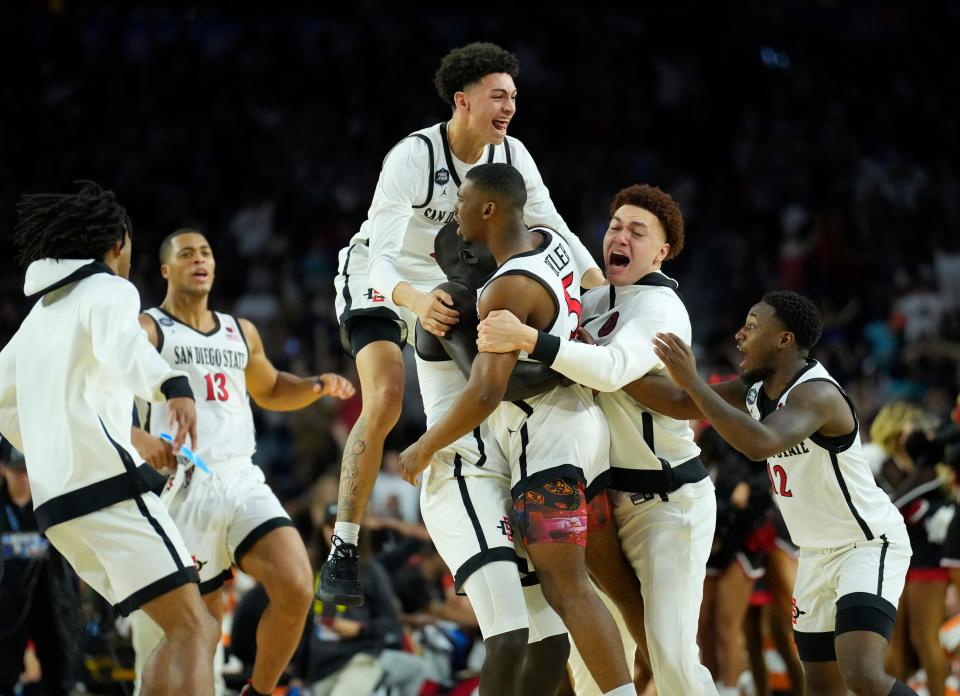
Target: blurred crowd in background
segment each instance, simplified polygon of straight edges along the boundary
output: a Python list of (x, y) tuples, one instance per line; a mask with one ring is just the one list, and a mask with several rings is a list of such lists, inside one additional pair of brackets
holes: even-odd
[[(409, 13), (363, 0), (348, 9), (235, 10), (226, 5), (189, 9), (150, 4), (59, 2), (4, 6), (0, 23), (0, 256), (9, 260), (0, 282), (0, 345), (12, 335), (27, 310), (9, 240), (20, 192), (71, 190), (73, 179), (90, 178), (115, 191), (134, 221), (134, 281), (147, 307), (164, 299), (157, 254), (160, 239), (178, 227), (196, 227), (211, 240), (218, 264), (212, 306), (254, 321), (276, 366), (303, 374), (336, 371), (351, 376), (353, 363), (340, 351), (332, 298), (337, 253), (363, 221), (385, 153), (404, 135), (450, 115), (432, 87), (433, 72), (446, 50), (473, 40), (494, 40), (520, 57), (518, 113), (509, 130), (530, 148), (561, 215), (594, 252), (598, 252), (613, 192), (637, 181), (658, 185), (678, 198), (687, 221), (687, 248), (663, 270), (677, 279), (691, 316), (702, 371), (724, 375), (737, 371), (733, 335), (752, 303), (769, 288), (794, 289), (813, 298), (824, 314), (824, 334), (815, 355), (848, 390), (858, 407), (865, 436), (879, 409), (893, 401), (913, 404), (919, 428), (948, 419), (960, 385), (960, 95), (948, 76), (960, 74), (960, 56), (953, 47), (960, 25), (960, 2), (911, 3), (780, 0), (731, 9), (684, 2), (610, 10), (560, 2), (546, 11), (496, 0), (474, 9), (441, 7)], [(309, 539), (319, 545), (328, 504), (335, 501), (341, 446), (359, 410), (359, 395), (343, 405), (324, 402), (293, 414), (257, 413), (258, 463)], [(371, 506), (375, 541), (408, 625), (422, 629), (440, 618), (469, 625), (469, 606), (454, 596), (419, 524), (416, 491), (400, 481), (392, 452)], [(403, 415), (387, 446), (398, 451), (423, 431), (424, 420), (411, 359)], [(447, 637), (465, 668), (469, 650)], [(402, 650), (402, 634), (389, 645)]]

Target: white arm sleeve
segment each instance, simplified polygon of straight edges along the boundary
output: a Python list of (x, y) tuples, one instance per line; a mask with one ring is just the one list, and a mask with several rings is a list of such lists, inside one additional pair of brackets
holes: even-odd
[(17, 405), (16, 374), (16, 346), (18, 334), (15, 335), (0, 352), (0, 434), (18, 449), (22, 450), (22, 442)]
[(90, 334), (93, 354), (98, 361), (116, 373), (120, 382), (138, 397), (153, 402), (160, 402), (166, 400), (160, 388), (171, 377), (186, 376), (183, 372), (174, 371), (151, 344), (146, 333), (139, 324), (140, 298), (136, 288), (129, 282), (111, 278), (109, 283), (104, 283), (89, 295), (81, 310), (81, 322)]
[(561, 341), (558, 353), (551, 368), (578, 383), (601, 392), (613, 392), (642, 377), (660, 363), (653, 349), (652, 339), (656, 332), (664, 330), (664, 323), (657, 316), (632, 317), (618, 329), (611, 342), (605, 345), (591, 345), (567, 340)]
[(582, 274), (592, 268), (599, 268), (597, 263), (581, 241), (569, 228), (556, 209), (549, 192), (532, 157), (521, 142), (511, 138), (509, 142), (513, 164), (524, 177), (527, 190), (527, 202), (524, 208), (524, 219), (527, 226), (545, 225), (555, 230), (564, 238), (571, 250), (576, 264)]
[(413, 206), (423, 203), (426, 196), (428, 169), (427, 145), (420, 138), (411, 136), (396, 146), (386, 157), (368, 214), (370, 225), (370, 250), (368, 274), (372, 286), (385, 296), (391, 298), (396, 285), (404, 280), (398, 264), (398, 260), (409, 220), (414, 213)]

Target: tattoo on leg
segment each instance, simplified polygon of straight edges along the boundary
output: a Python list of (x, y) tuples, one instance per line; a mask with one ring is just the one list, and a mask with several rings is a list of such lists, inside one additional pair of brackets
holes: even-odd
[(360, 493), (360, 488), (358, 484), (360, 473), (359, 457), (366, 452), (367, 444), (364, 438), (366, 427), (366, 417), (361, 415), (352, 429), (345, 448), (340, 475), (340, 483), (338, 497), (338, 508), (341, 513), (351, 515), (357, 511), (358, 507), (356, 498)]

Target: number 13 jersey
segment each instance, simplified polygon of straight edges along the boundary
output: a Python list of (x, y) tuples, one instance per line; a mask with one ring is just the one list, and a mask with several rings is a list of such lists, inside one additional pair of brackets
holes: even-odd
[[(144, 310), (155, 322), (158, 338), (158, 351), (168, 364), (187, 374), (195, 397), (197, 416), (197, 433), (199, 445), (194, 451), (210, 466), (233, 459), (252, 457), (255, 450), (255, 429), (245, 381), (245, 370), (249, 357), (249, 348), (239, 323), (233, 316), (213, 311), (216, 326), (207, 334), (181, 322), (158, 307)], [(146, 418), (141, 417), (148, 431), (154, 434), (171, 432), (166, 402), (149, 404)]]

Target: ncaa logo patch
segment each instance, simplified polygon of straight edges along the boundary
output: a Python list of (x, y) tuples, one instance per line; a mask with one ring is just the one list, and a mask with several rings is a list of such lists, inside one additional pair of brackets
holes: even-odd
[(755, 384), (749, 391), (746, 398), (746, 402), (750, 407), (756, 403), (758, 394), (758, 388)]
[(435, 174), (435, 183), (440, 186), (447, 184), (450, 178), (449, 172), (446, 168), (442, 168), (437, 170)]
[(168, 317), (161, 317), (158, 321), (160, 325), (170, 327), (174, 325), (174, 321)]

